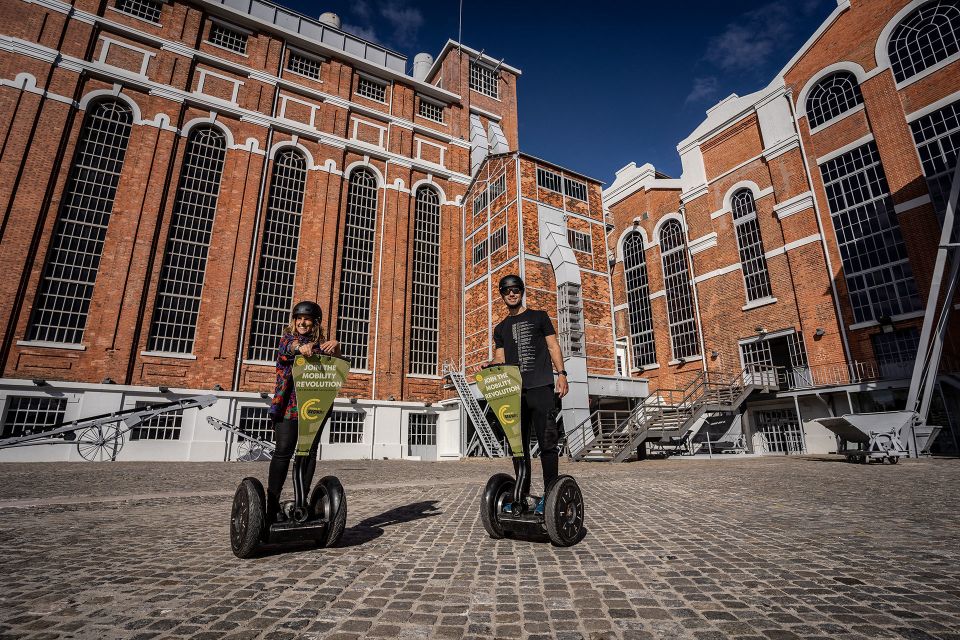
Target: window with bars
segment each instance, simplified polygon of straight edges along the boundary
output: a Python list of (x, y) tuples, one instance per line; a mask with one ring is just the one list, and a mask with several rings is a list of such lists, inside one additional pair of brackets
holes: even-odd
[(473, 250), (473, 264), (476, 265), (485, 260), (488, 254), (487, 250), (488, 246), (487, 239), (483, 239), (482, 241), (473, 241), (475, 242)]
[[(178, 410), (162, 413), (142, 422), (130, 431), (130, 441), (147, 440), (179, 440), (182, 426), (183, 410)], [(134, 404), (136, 409), (147, 407), (157, 403), (139, 401)]]
[(477, 91), (483, 94), (496, 99), (499, 95), (498, 88), (498, 81), (497, 72), (486, 66), (475, 61), (470, 61), (470, 72), (469, 85), (470, 89)]
[(490, 237), (490, 252), (491, 254), (506, 246), (507, 242), (507, 229), (505, 224), (493, 232)]
[(743, 189), (734, 194), (732, 198), (732, 211), (747, 300), (752, 301), (772, 296), (771, 288), (754, 199), (751, 190)]
[(302, 153), (292, 148), (278, 153), (274, 161), (273, 171), (260, 255), (248, 353), (250, 360), (272, 360), (275, 354), (278, 340), (289, 320), (293, 299), (294, 282), (307, 169), (306, 160)]
[(632, 362), (634, 367), (638, 368), (656, 363), (656, 353), (651, 305), (643, 238), (640, 233), (632, 232), (625, 240), (623, 246), (623, 258), (626, 286)]
[(217, 22), (212, 21), (208, 40), (210, 43), (241, 54), (245, 54), (247, 45), (248, 34), (244, 32), (227, 26)]
[(919, 7), (905, 18), (893, 31), (888, 46), (888, 52), (893, 73), (898, 83), (912, 77), (954, 55), (960, 51), (960, 0), (934, 0)]
[(498, 178), (491, 182), (488, 188), (489, 196), (489, 201), (492, 202), (505, 193), (505, 174), (501, 174)]
[(212, 127), (199, 127), (191, 131), (186, 147), (184, 162), (173, 210), (148, 343), (148, 351), (192, 354), (209, 249), (220, 188), (226, 149), (226, 139), (221, 131)]
[(66, 398), (55, 398), (24, 396), (10, 396), (8, 400), (7, 407), (2, 426), (2, 438), (25, 436), (46, 431), (63, 422), (65, 414), (67, 402)]
[(915, 311), (922, 308), (920, 298), (875, 142), (872, 141), (820, 165), (843, 266), (844, 273), (855, 321), (860, 322)]
[(569, 197), (585, 202), (587, 201), (587, 188), (585, 183), (577, 181), (564, 177), (563, 182), (565, 194)]
[(681, 225), (677, 220), (671, 219), (664, 224), (660, 232), (660, 246), (667, 306), (668, 324), (670, 332), (674, 359), (681, 359), (698, 355), (700, 351), (686, 251), (686, 245)]
[(878, 333), (871, 336), (872, 346), (876, 360), (881, 365), (906, 362), (912, 364), (916, 357), (919, 345), (919, 333), (916, 328), (910, 328)]
[(358, 444), (363, 442), (363, 435), (364, 413), (348, 411), (333, 411), (331, 415), (329, 430), (329, 444)]
[(120, 11), (153, 23), (158, 23), (161, 15), (162, 2), (158, 0), (117, 0), (116, 4), (116, 8)]
[(359, 76), (356, 94), (363, 97), (376, 101), (386, 103), (386, 85), (363, 76)]
[(33, 308), (27, 334), (29, 340), (78, 344), (82, 341), (107, 229), (112, 211), (132, 125), (132, 111), (123, 103), (116, 100), (90, 104), (78, 142), (69, 181), (64, 193), (37, 298)]
[(319, 80), (321, 64), (319, 60), (291, 51), (289, 55), (287, 69), (292, 72), (312, 79)]
[(419, 414), (409, 413), (408, 430), (408, 445), (413, 446), (436, 446), (437, 426), (438, 418), (438, 414)]
[(562, 193), (562, 182), (560, 174), (541, 167), (537, 167), (537, 184), (541, 187), (558, 193)]
[(473, 215), (476, 216), (486, 208), (488, 203), (489, 194), (488, 190), (484, 189), (474, 198), (473, 203)]
[(355, 369), (368, 369), (368, 348), (370, 325), (370, 311), (378, 195), (377, 179), (370, 170), (361, 167), (352, 173), (349, 180), (346, 218), (342, 254), (337, 327), (337, 337), (344, 357), (349, 360)]
[(582, 232), (572, 229), (568, 229), (567, 231), (569, 246), (575, 251), (592, 254), (592, 238), (590, 234)]
[(842, 71), (830, 75), (819, 81), (812, 89), (807, 97), (806, 111), (809, 127), (813, 129), (864, 103), (859, 85), (854, 74), (848, 71)]
[(410, 374), (437, 375), (439, 323), (438, 319), (439, 297), (440, 209), (440, 195), (432, 188), (421, 187), (416, 191), (414, 225), (411, 315)]
[(960, 150), (960, 100), (912, 122), (911, 127), (914, 139), (922, 164), (933, 204), (942, 224), (950, 191), (952, 177)]
[(275, 438), (275, 431), (273, 421), (270, 419), (267, 407), (253, 406), (248, 406), (240, 408), (239, 427), (242, 432), (262, 441), (269, 442), (273, 442)]
[(443, 106), (426, 100), (421, 97), (419, 100), (418, 110), (418, 114), (422, 117), (439, 123), (443, 123)]

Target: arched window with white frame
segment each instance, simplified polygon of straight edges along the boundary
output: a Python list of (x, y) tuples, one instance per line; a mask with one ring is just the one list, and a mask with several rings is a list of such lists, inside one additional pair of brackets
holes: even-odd
[(753, 195), (749, 189), (742, 189), (733, 194), (731, 200), (732, 212), (745, 287), (747, 302), (754, 301), (771, 296), (771, 288), (759, 225), (757, 219), (757, 212)]
[(645, 259), (643, 235), (635, 231), (629, 234), (623, 243), (623, 256), (631, 350), (632, 366), (638, 368), (656, 363), (656, 353), (647, 267)]
[(919, 7), (904, 18), (892, 32), (888, 46), (888, 53), (892, 71), (897, 82), (902, 82), (960, 52), (960, 0), (934, 0)]
[(440, 214), (440, 197), (435, 189), (425, 186), (417, 188), (415, 197), (412, 274), (410, 356), (409, 372), (413, 374), (437, 375), (439, 324), (438, 320), (439, 298)]
[(278, 152), (274, 162), (259, 261), (248, 355), (249, 359), (264, 361), (273, 359), (278, 338), (288, 322), (293, 301), (295, 273), (307, 171), (307, 160), (298, 149), (289, 148)]
[(861, 90), (854, 74), (848, 71), (840, 71), (829, 75), (817, 82), (809, 92), (806, 103), (806, 111), (809, 127), (813, 129), (834, 119), (863, 103)]
[(372, 279), (378, 200), (378, 181), (373, 172), (366, 168), (358, 168), (351, 173), (348, 186), (347, 207), (342, 252), (337, 327), (336, 335), (344, 357), (350, 361), (353, 368), (368, 370), (369, 343)]
[(29, 340), (74, 344), (82, 343), (91, 298), (98, 272), (106, 234), (113, 207), (133, 121), (133, 113), (129, 106), (119, 100), (108, 100), (89, 105), (76, 149), (69, 181), (64, 193), (37, 298), (32, 311), (27, 333)]
[(193, 129), (189, 135), (171, 221), (148, 343), (148, 351), (188, 354), (192, 354), (208, 256), (226, 154), (226, 137), (220, 129), (212, 126), (201, 126)]
[(700, 349), (692, 289), (687, 258), (687, 247), (681, 223), (675, 219), (669, 219), (662, 227), (659, 235), (667, 308), (668, 322), (674, 359), (679, 360), (700, 355)]

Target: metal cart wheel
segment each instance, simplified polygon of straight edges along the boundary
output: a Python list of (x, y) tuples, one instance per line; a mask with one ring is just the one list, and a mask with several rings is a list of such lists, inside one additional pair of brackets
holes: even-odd
[(238, 445), (237, 450), (237, 461), (258, 461), (269, 460), (273, 457), (270, 452), (258, 442), (245, 438), (243, 438)]
[(89, 427), (80, 431), (77, 436), (77, 449), (80, 456), (86, 460), (100, 462), (114, 460), (124, 444), (124, 431), (115, 425)]

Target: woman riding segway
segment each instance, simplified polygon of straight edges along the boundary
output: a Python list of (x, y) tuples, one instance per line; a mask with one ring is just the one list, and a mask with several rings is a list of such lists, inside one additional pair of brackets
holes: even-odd
[[(276, 366), (277, 379), (275, 392), (269, 414), (274, 423), (276, 448), (270, 463), (267, 494), (267, 523), (275, 521), (280, 511), (280, 496), (296, 446), (298, 435), (298, 407), (292, 374), (292, 366), (296, 355), (306, 356), (323, 354), (341, 357), (339, 346), (335, 339), (326, 339), (321, 328), (322, 310), (314, 301), (302, 301), (293, 308), (291, 321), (282, 334), (278, 347)], [(314, 441), (303, 470), (303, 480), (305, 487), (309, 488), (315, 471), (318, 445), (320, 440), (319, 435)]]

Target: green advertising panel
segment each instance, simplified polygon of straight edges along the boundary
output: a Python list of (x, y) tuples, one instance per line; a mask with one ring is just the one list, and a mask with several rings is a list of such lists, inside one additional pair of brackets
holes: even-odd
[(298, 438), (296, 450), (296, 456), (304, 456), (308, 455), (315, 438), (318, 437), (321, 426), (349, 372), (350, 363), (342, 358), (319, 355), (308, 356), (296, 355), (292, 369), (298, 407)]
[(476, 374), (475, 378), (479, 390), (491, 407), (504, 430), (514, 457), (523, 457), (520, 414), (521, 410), (521, 374), (518, 366), (499, 365), (485, 368)]

